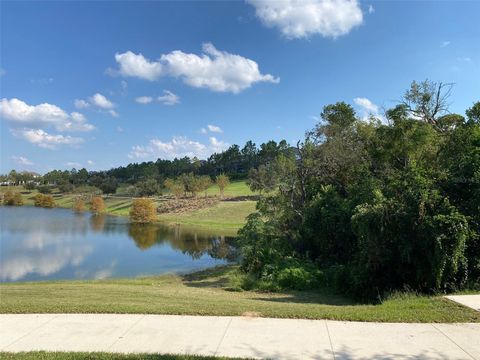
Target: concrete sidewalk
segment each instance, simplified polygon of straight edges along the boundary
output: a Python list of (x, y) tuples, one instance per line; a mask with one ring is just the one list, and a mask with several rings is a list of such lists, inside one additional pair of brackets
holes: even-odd
[(450, 300), (458, 303), (471, 308), (477, 311), (480, 311), (480, 295), (452, 295), (450, 296), (445, 296), (446, 298)]
[(236, 357), (282, 359), (424, 359), (480, 359), (480, 324), (421, 324), (344, 322), (338, 321), (229, 317), (154, 315), (78, 314), (1, 314), (0, 319), (0, 350), (12, 352), (40, 350), (53, 351), (99, 351), (129, 353), (136, 352), (212, 355)]

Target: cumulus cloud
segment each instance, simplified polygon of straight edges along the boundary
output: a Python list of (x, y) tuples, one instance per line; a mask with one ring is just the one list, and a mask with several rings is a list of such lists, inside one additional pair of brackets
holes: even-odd
[(95, 163), (91, 160), (87, 160), (87, 164), (89, 165), (93, 165)]
[(143, 104), (147, 104), (152, 102), (153, 100), (153, 98), (149, 96), (140, 96), (142, 97), (138, 97), (134, 100), (138, 103)]
[(73, 146), (78, 145), (84, 142), (84, 139), (78, 137), (66, 136), (58, 134), (50, 134), (41, 129), (30, 129), (16, 129), (12, 130), (12, 134), (17, 137), (25, 140), (37, 146), (48, 149), (55, 149), (62, 145), (68, 145)]
[(105, 112), (109, 113), (112, 117), (119, 117), (118, 113), (114, 109), (116, 105), (112, 102), (105, 96), (99, 93), (97, 93), (87, 99), (77, 99), (73, 102), (76, 108), (81, 109), (93, 107)]
[(441, 47), (446, 47), (450, 45), (452, 43), (449, 41), (443, 41), (440, 46)]
[(385, 121), (384, 117), (381, 113), (380, 115), (380, 111), (379, 107), (370, 100), (367, 98), (358, 97), (354, 99), (354, 103), (359, 107), (360, 113), (363, 120), (367, 120), (372, 116), (382, 121)]
[(23, 101), (15, 98), (9, 99), (4, 98), (0, 100), (0, 116), (15, 125), (40, 127), (51, 126), (55, 127), (59, 131), (90, 131), (96, 128), (87, 122), (87, 119), (81, 114), (77, 112), (68, 113), (56, 105), (45, 103), (37, 105), (29, 105)]
[(255, 83), (262, 82), (278, 83), (280, 79), (268, 74), (261, 74), (257, 62), (241, 56), (218, 50), (210, 43), (204, 43), (202, 48), (204, 53), (200, 55), (182, 52), (178, 50), (163, 55), (156, 61), (147, 60), (142, 54), (136, 54), (130, 51), (115, 55), (115, 59), (119, 65), (118, 74), (128, 77), (135, 77), (152, 81), (157, 80), (161, 77), (166, 76), (181, 78), (185, 84), (197, 88), (205, 88), (213, 91), (238, 93), (250, 87)]
[(207, 125), (208, 130), (211, 132), (219, 133), (223, 133), (223, 130), (218, 126), (213, 125), (209, 124), (210, 125)]
[(166, 105), (174, 105), (180, 102), (180, 97), (168, 90), (165, 90), (163, 91), (164, 95), (158, 97), (157, 100), (158, 101), (163, 104)]
[(280, 1), (262, 0), (247, 0), (248, 3), (255, 7), (256, 15), (265, 26), (278, 28), (283, 35), (289, 39), (304, 38), (318, 34), (325, 37), (335, 38), (347, 34), (355, 27), (361, 25), (363, 21), (363, 14), (361, 9), (357, 0), (284, 0)]
[(228, 148), (229, 144), (219, 140), (214, 137), (209, 137), (209, 143), (206, 144), (195, 141), (183, 136), (175, 136), (169, 141), (165, 142), (157, 138), (151, 139), (147, 145), (141, 145), (133, 146), (131, 151), (128, 156), (130, 159), (142, 159), (149, 158), (153, 159), (157, 158), (168, 159), (180, 158), (185, 156), (192, 157), (196, 157), (204, 159), (216, 152), (220, 152)]
[(11, 159), (16, 163), (20, 165), (26, 166), (30, 166), (34, 164), (34, 163), (27, 158), (23, 156), (12, 156)]
[(107, 110), (112, 109), (114, 108), (114, 104), (103, 95), (99, 93), (95, 93), (90, 99), (90, 102), (94, 105), (100, 108)]
[(177, 95), (168, 90), (164, 90), (162, 96), (158, 96), (155, 100), (153, 97), (149, 96), (141, 96), (136, 98), (135, 101), (138, 103), (143, 104), (147, 104), (151, 103), (155, 101), (161, 103), (165, 105), (174, 105), (180, 103), (180, 97)]

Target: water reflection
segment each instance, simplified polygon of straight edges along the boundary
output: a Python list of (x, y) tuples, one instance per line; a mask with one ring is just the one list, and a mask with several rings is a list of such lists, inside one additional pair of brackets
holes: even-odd
[(120, 277), (190, 271), (233, 261), (238, 257), (234, 238), (218, 235), (210, 232), (180, 227), (170, 227), (158, 225), (147, 225), (129, 224), (128, 219), (103, 215), (78, 214), (62, 209), (42, 209), (30, 207), (22, 207), (14, 208), (0, 207), (0, 281), (7, 281), (84, 278)]

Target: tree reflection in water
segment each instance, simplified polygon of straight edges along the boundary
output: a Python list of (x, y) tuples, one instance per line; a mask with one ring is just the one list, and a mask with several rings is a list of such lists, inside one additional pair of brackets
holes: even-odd
[(90, 225), (91, 229), (95, 232), (104, 232), (105, 228), (106, 216), (105, 214), (95, 214), (97, 215), (92, 215), (90, 218)]
[(168, 243), (170, 247), (190, 256), (193, 259), (198, 259), (207, 254), (213, 258), (234, 261), (238, 258), (238, 252), (235, 246), (235, 238), (231, 237), (211, 235), (189, 229), (185, 229), (178, 225), (171, 227), (155, 224), (129, 224), (128, 234), (134, 241), (138, 248), (145, 250), (153, 246)]

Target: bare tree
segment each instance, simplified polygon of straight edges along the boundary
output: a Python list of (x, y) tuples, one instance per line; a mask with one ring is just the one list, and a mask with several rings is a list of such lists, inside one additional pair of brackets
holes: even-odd
[(405, 106), (407, 110), (412, 116), (428, 123), (432, 125), (439, 130), (441, 130), (438, 121), (439, 117), (448, 113), (449, 102), (448, 102), (454, 83), (438, 83), (427, 80), (419, 83), (413, 81), (409, 90), (407, 90), (400, 103)]

